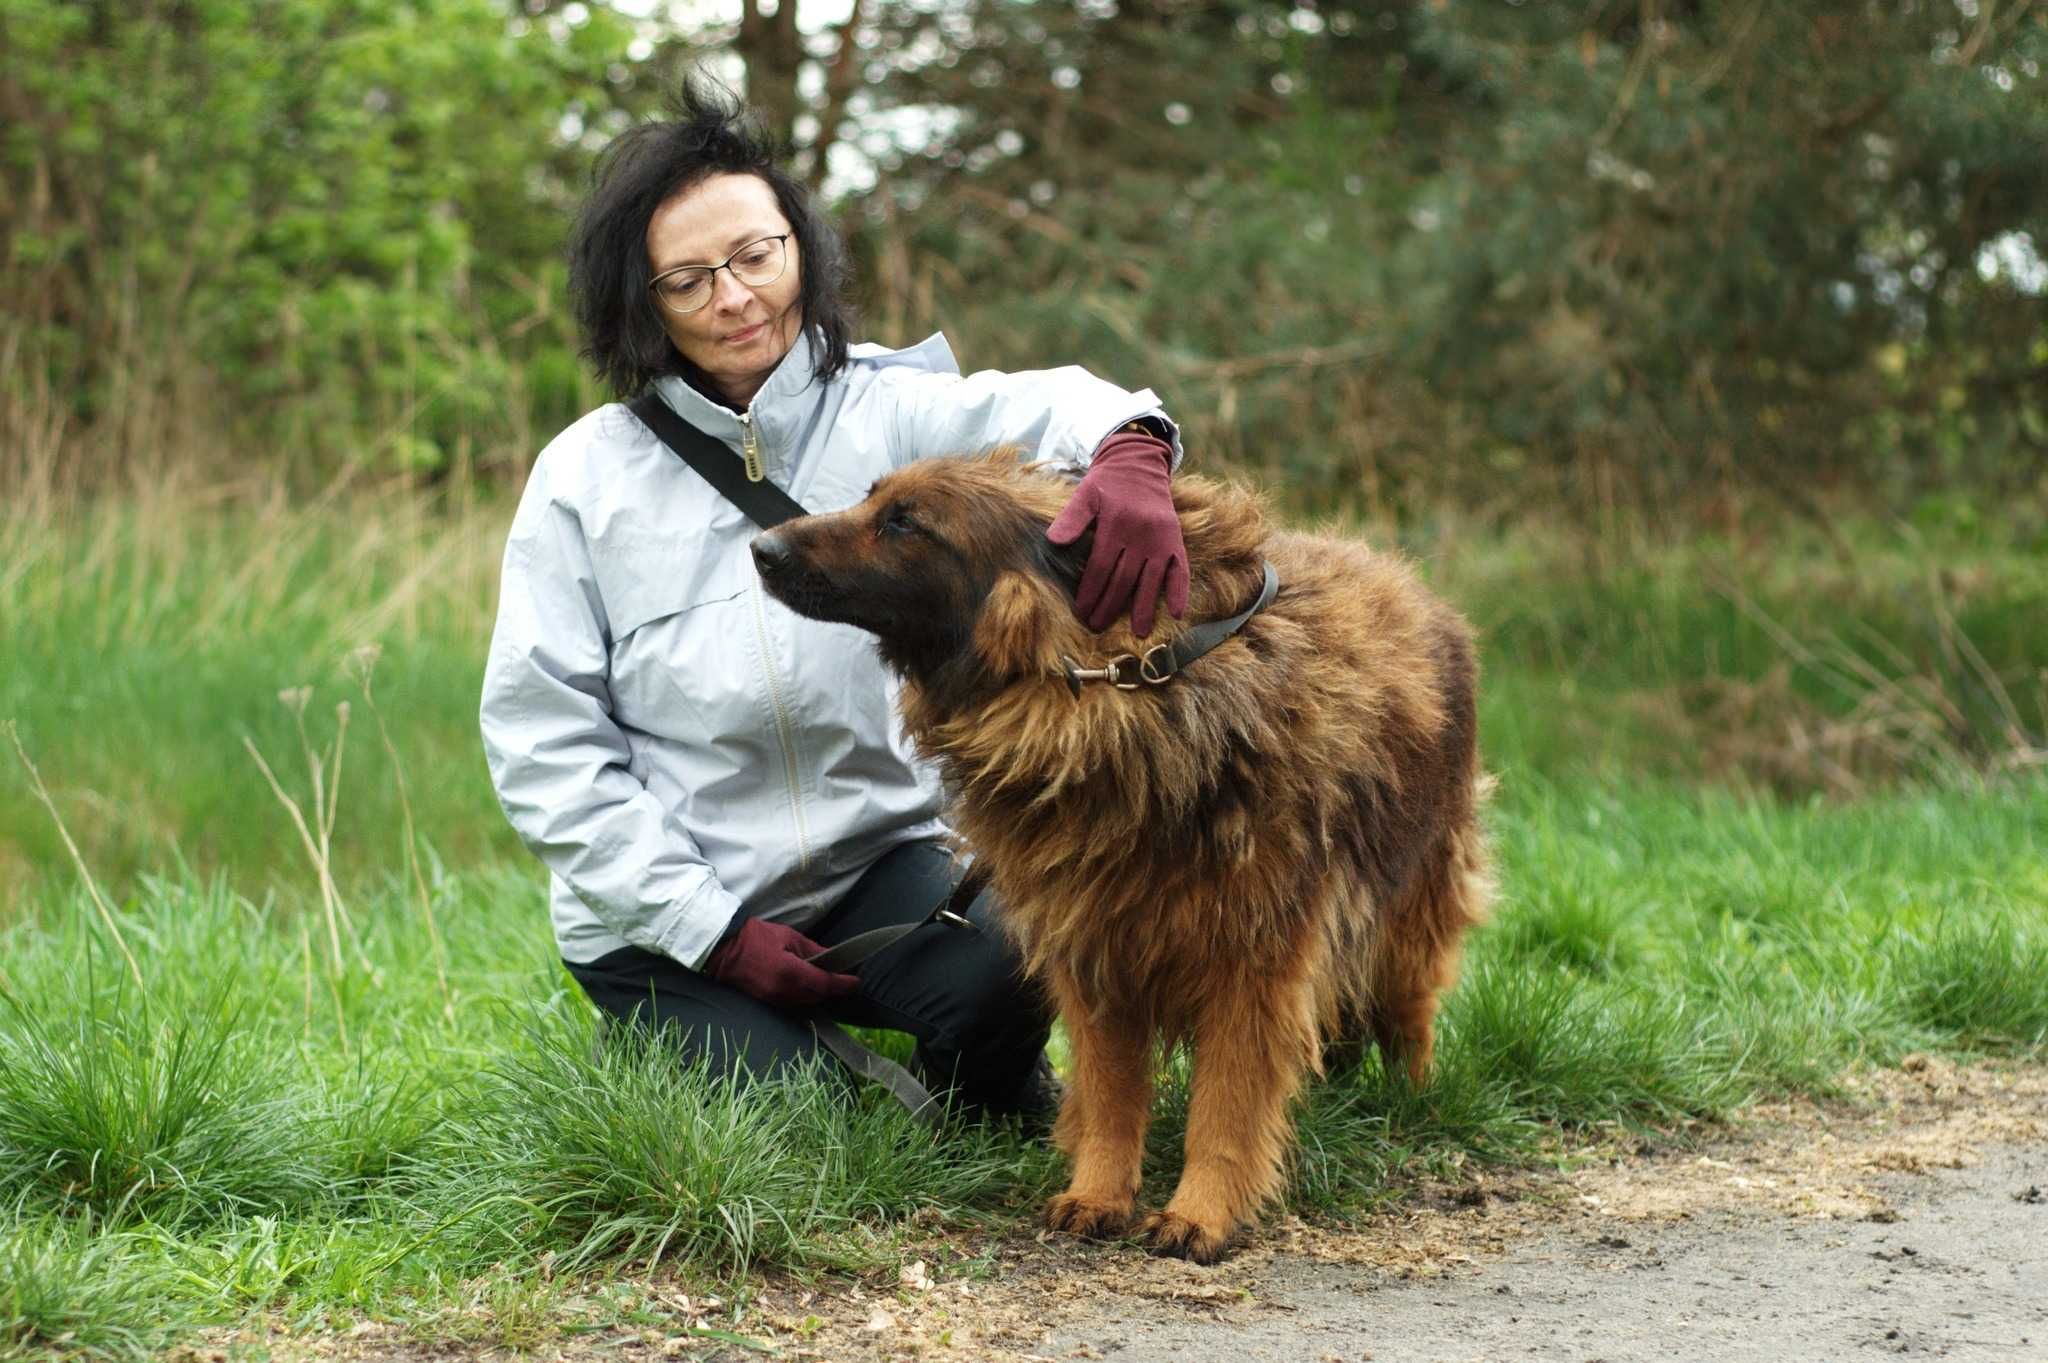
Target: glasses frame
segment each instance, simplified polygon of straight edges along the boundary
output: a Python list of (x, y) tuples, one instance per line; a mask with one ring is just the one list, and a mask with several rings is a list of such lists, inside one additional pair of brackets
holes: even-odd
[[(729, 272), (740, 285), (750, 289), (766, 287), (778, 281), (788, 268), (788, 244), (794, 232), (779, 234), (771, 234), (751, 240), (738, 248), (721, 263), (710, 266), (687, 265), (674, 267), (655, 276), (647, 283), (659, 307), (673, 314), (681, 316), (691, 315), (707, 306), (716, 293), (715, 276), (720, 269)], [(740, 255), (768, 240), (777, 241), (781, 248), (781, 267), (769, 278), (754, 284), (739, 276), (731, 264)], [(703, 301), (690, 309), (676, 308), (667, 301), (660, 288), (662, 281), (689, 271), (703, 271), (710, 288)]]

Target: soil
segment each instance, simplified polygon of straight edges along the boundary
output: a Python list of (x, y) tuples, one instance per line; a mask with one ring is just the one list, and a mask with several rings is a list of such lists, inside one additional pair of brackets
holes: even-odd
[[(1477, 1360), (1631, 1363), (1635, 1360), (1940, 1359), (2048, 1363), (2048, 1066), (1957, 1065), (1917, 1055), (1898, 1068), (1847, 1078), (1841, 1100), (1784, 1102), (1747, 1110), (1740, 1122), (1655, 1148), (1626, 1133), (1556, 1152), (1556, 1169), (1414, 1185), (1396, 1208), (1338, 1229), (1283, 1217), (1258, 1228), (1238, 1255), (1212, 1268), (1154, 1258), (1132, 1245), (1094, 1245), (1045, 1234), (995, 1241), (939, 1233), (912, 1246), (893, 1280), (766, 1281), (736, 1326), (727, 1307), (672, 1296), (676, 1327), (536, 1341), (528, 1357), (743, 1360), (770, 1357), (843, 1363), (949, 1360), (998, 1363), (1107, 1358), (1122, 1362), (1426, 1363)], [(475, 1351), (424, 1350), (376, 1328), (315, 1352), (350, 1360)], [(692, 1321), (744, 1334), (757, 1348), (679, 1332)]]

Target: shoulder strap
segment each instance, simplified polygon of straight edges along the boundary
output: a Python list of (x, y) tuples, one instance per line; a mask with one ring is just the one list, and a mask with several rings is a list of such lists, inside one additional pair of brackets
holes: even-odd
[(630, 411), (673, 452), (764, 530), (810, 513), (773, 483), (748, 481), (742, 465), (721, 442), (682, 420), (651, 388), (627, 404)]

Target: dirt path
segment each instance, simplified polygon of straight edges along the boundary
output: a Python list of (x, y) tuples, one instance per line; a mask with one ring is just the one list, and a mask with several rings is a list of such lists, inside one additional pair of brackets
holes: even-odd
[(1196, 1363), (1208, 1360), (1524, 1360), (1565, 1363), (1714, 1359), (1748, 1363), (1926, 1357), (1965, 1360), (2048, 1360), (2048, 1208), (2015, 1202), (2015, 1193), (2048, 1184), (2048, 1150), (1999, 1148), (1967, 1171), (1882, 1179), (1894, 1193), (1887, 1221), (1786, 1220), (1774, 1213), (1715, 1212), (1686, 1223), (1594, 1224), (1558, 1229), (1527, 1239), (1490, 1264), (1461, 1266), (1430, 1281), (1389, 1282), (1378, 1272), (1277, 1259), (1260, 1274), (1254, 1302), (1207, 1319), (1124, 1308), (1062, 1327), (1044, 1346), (1049, 1357), (1113, 1357), (1121, 1363)]
[[(260, 1348), (275, 1360), (415, 1363), (424, 1358), (807, 1360), (813, 1363), (1046, 1363), (1079, 1358), (1135, 1363), (1635, 1363), (1639, 1360), (1854, 1360), (1936, 1358), (1994, 1363), (2048, 1363), (2048, 1065), (1959, 1067), (1912, 1057), (1900, 1068), (1853, 1080), (1848, 1102), (1793, 1102), (1749, 1110), (1740, 1127), (1681, 1149), (1647, 1149), (1626, 1136), (1558, 1153), (1561, 1169), (1418, 1188), (1400, 1209), (1337, 1232), (1288, 1218), (1263, 1227), (1239, 1256), (1209, 1269), (1151, 1257), (1131, 1245), (1097, 1246), (1045, 1235), (992, 1241), (939, 1231), (915, 1247), (894, 1277), (823, 1285), (767, 1281), (733, 1326), (729, 1307), (673, 1291), (647, 1304), (672, 1315), (672, 1326), (566, 1335), (541, 1328), (516, 1355), (501, 1345), (422, 1347), (394, 1327), (367, 1323), (342, 1336), (269, 1336)], [(735, 1329), (764, 1347), (746, 1349), (684, 1332), (691, 1323)], [(221, 1363), (253, 1340), (226, 1339), (182, 1354)]]
[(1950, 1066), (1921, 1057), (1860, 1081), (1850, 1104), (1783, 1104), (1750, 1112), (1740, 1135), (1681, 1152), (1612, 1147), (1579, 1151), (1576, 1171), (1425, 1190), (1416, 1204), (1340, 1234), (1289, 1221), (1267, 1227), (1242, 1255), (1212, 1269), (1153, 1259), (1130, 1247), (1093, 1247), (1045, 1237), (994, 1247), (937, 1242), (895, 1282), (820, 1292), (771, 1287), (754, 1322), (785, 1356), (851, 1363), (958, 1358), (1000, 1363), (1092, 1358), (1141, 1363), (1541, 1360), (1617, 1363), (1656, 1359), (1738, 1360), (1924, 1358), (2048, 1363), (2048, 1070)]

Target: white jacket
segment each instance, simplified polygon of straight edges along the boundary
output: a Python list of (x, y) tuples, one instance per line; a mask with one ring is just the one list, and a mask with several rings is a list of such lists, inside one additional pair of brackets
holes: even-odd
[[(560, 954), (582, 964), (630, 944), (697, 967), (738, 910), (803, 927), (819, 918), (879, 856), (900, 843), (942, 835), (937, 778), (915, 758), (894, 716), (895, 686), (863, 631), (801, 618), (762, 591), (748, 547), (758, 528), (616, 403), (587, 414), (550, 443), (534, 464), (509, 535), (480, 717), (492, 780), (511, 824), (551, 871), (551, 911)], [(749, 422), (766, 476), (811, 511), (839, 510), (858, 502), (878, 475), (918, 459), (1018, 443), (1028, 455), (1083, 467), (1101, 439), (1132, 418), (1162, 415), (1151, 391), (1127, 392), (1077, 369), (962, 375), (943, 336), (900, 351), (862, 344), (837, 379), (815, 382), (810, 337), (801, 337), (741, 416), (668, 377), (656, 389), (685, 420), (740, 452)]]

